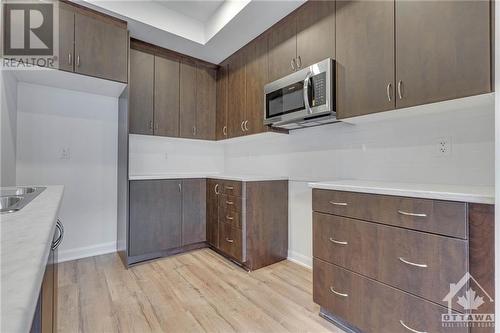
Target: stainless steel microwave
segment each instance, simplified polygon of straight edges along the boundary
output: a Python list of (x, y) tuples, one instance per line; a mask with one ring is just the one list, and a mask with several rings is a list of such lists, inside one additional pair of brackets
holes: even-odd
[(300, 70), (278, 80), (264, 86), (264, 124), (279, 128), (294, 129), (321, 125), (327, 123), (336, 122), (335, 103), (335, 61), (332, 59), (325, 59), (325, 60)]

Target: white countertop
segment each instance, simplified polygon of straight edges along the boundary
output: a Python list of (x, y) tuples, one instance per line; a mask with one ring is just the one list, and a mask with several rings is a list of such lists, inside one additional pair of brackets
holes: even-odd
[(470, 186), (462, 185), (428, 184), (406, 183), (397, 183), (377, 181), (353, 180), (341, 180), (339, 181), (325, 182), (309, 183), (309, 187), (320, 189), (356, 192), (376, 194), (400, 196), (432, 199), (473, 203), (491, 204), (495, 204), (495, 188), (492, 186)]
[(138, 175), (129, 175), (129, 180), (143, 180), (166, 179), (181, 179), (204, 178), (211, 178), (227, 180), (232, 180), (245, 182), (258, 181), (286, 180), (288, 180), (288, 177), (280, 176), (273, 176), (242, 174), (239, 175), (235, 174), (227, 174), (193, 173), (172, 173), (168, 174), (160, 174)]
[(18, 212), (0, 215), (0, 228), (1, 244), (0, 248), (1, 262), (1, 327), (0, 331), (12, 333), (24, 333), (29, 332), (34, 314), (52, 241), (59, 209), (63, 193), (63, 186), (48, 186), (42, 193)]

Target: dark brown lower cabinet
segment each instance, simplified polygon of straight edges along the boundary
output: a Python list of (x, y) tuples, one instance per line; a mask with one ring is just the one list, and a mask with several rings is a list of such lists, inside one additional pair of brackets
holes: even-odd
[[(58, 227), (52, 243), (50, 244), (51, 248), (47, 262), (38, 300), (34, 316), (30, 333), (57, 333), (57, 319), (58, 297), (58, 268), (57, 264), (58, 260), (58, 252), (57, 248), (62, 240), (62, 230)], [(58, 221), (58, 226), (60, 225)]]
[(199, 246), (204, 246), (206, 238), (206, 179), (175, 179), (173, 180), (142, 180), (130, 181), (128, 254), (127, 265), (184, 251)]
[(223, 254), (231, 258), (249, 270), (255, 270), (282, 260), (286, 259), (288, 248), (288, 181), (283, 180), (243, 182), (213, 179), (209, 179), (207, 190), (207, 239), (209, 244)]
[[(494, 207), (490, 205), (350, 192), (313, 189), (313, 297), (315, 302), (321, 306), (321, 315), (341, 326), (364, 332), (492, 332), (494, 328), (482, 322), (479, 327), (467, 327), (462, 323), (442, 322), (442, 314), (494, 314), (494, 305), (490, 296), (494, 294)], [(471, 311), (458, 301), (466, 295), (470, 287), (483, 302), (478, 308)]]

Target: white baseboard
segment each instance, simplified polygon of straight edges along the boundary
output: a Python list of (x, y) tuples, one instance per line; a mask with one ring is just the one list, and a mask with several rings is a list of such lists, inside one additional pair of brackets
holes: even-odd
[(312, 269), (312, 258), (296, 252), (294, 251), (289, 250), (288, 253), (288, 260), (298, 264), (307, 268)]
[(58, 252), (58, 263), (89, 257), (105, 254), (116, 252), (116, 241), (113, 242), (103, 243), (85, 247), (83, 247), (61, 251)]

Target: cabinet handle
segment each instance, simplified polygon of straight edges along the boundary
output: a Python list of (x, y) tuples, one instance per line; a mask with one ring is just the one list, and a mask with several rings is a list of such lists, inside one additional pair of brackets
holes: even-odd
[(291, 60), (291, 64), (290, 62), (292, 70), (295, 71), (296, 69), (295, 63), (295, 59), (292, 58)]
[(231, 221), (234, 220), (234, 217), (228, 216), (226, 216), (226, 219)]
[(330, 201), (329, 203), (335, 206), (348, 206), (348, 204), (343, 202), (336, 202)]
[(149, 121), (149, 129), (152, 130), (153, 130), (153, 121)]
[(402, 93), (402, 87), (403, 83), (401, 79), (398, 83), (398, 96), (400, 100), (403, 98)]
[(333, 287), (331, 286), (330, 285), (330, 290), (333, 294), (343, 297), (348, 297), (348, 294), (346, 293), (342, 293), (335, 291)]
[(247, 119), (244, 123), (244, 125), (245, 131), (249, 131), (248, 126), (248, 122), (249, 122)]
[(408, 265), (417, 267), (422, 268), (426, 268), (429, 266), (426, 264), (419, 264), (408, 261), (401, 257), (397, 258), (402, 262)]
[(76, 62), (77, 67), (80, 67), (80, 55), (77, 55)]
[(154, 126), (154, 130), (157, 131), (159, 130), (159, 124), (155, 123)]
[(182, 184), (180, 183), (178, 184), (179, 192), (182, 192)]
[(224, 126), (223, 129), (223, 135), (226, 136), (227, 136), (227, 126)]
[(334, 239), (331, 236), (329, 239), (332, 243), (340, 245), (348, 245), (348, 242), (346, 241), (338, 241)]
[(216, 184), (214, 188), (215, 195), (216, 193), (217, 195), (221, 192), (219, 192), (219, 184)]
[(420, 217), (427, 217), (427, 214), (423, 213), (413, 213), (400, 210), (398, 210), (398, 213), (405, 216)]
[(197, 131), (196, 126), (193, 126), (192, 130), (193, 136), (195, 136)]
[(64, 228), (62, 223), (59, 218), (57, 220), (56, 227), (59, 233), (59, 234), (58, 238), (54, 241), (51, 248), (53, 249), (51, 250), (55, 250), (58, 248), (62, 241), (64, 236)]
[(226, 201), (226, 204), (228, 205), (232, 205), (235, 203), (231, 201)]
[(411, 328), (405, 324), (402, 320), (400, 320), (400, 324), (409, 331), (415, 333), (428, 333), (424, 331), (419, 331)]
[(297, 61), (297, 67), (298, 69), (302, 67), (301, 56), (298, 56)]
[(393, 101), (392, 100), (391, 93), (392, 83), (389, 83), (387, 86), (387, 97), (389, 102)]
[(233, 243), (234, 241), (234, 240), (227, 238), (225, 238), (226, 241), (230, 243)]
[(234, 190), (234, 187), (232, 186), (225, 186), (225, 189), (233, 191), (231, 190)]
[(68, 53), (68, 65), (72, 65), (72, 54), (70, 53)]
[(245, 121), (242, 121), (241, 124), (241, 129), (244, 133), (245, 130), (244, 125)]

